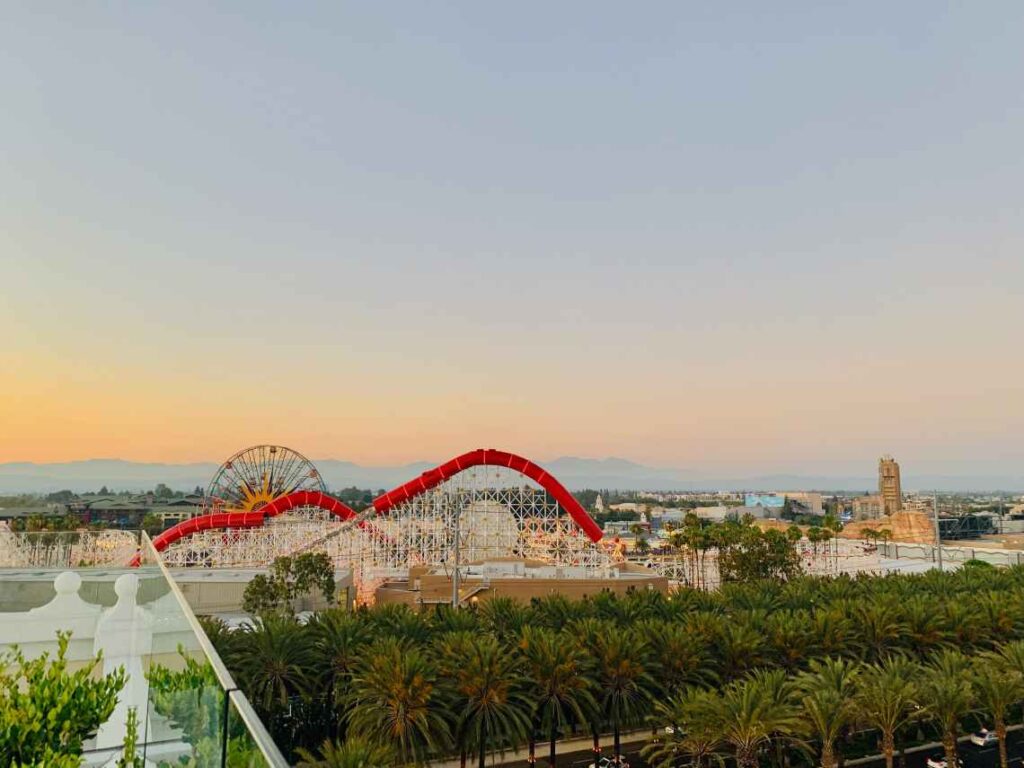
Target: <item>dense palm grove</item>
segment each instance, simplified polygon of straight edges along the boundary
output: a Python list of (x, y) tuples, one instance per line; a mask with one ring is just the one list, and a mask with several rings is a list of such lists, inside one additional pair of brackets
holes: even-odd
[(652, 591), (574, 601), (555, 595), (526, 606), (501, 597), (461, 611), (444, 606), (421, 614), (400, 606), (322, 612), (303, 625), (278, 613), (232, 633), (215, 622), (206, 626), (214, 643), (284, 750), (307, 765), (416, 765), (443, 755), (483, 764), (486, 752), (528, 745), (555, 765), (555, 741), (570, 735), (584, 736), (617, 754), (623, 730), (650, 729), (645, 755), (654, 766), (703, 765), (722, 755), (738, 766), (816, 764), (831, 768), (850, 756), (883, 752), (890, 768), (898, 751), (913, 742), (938, 739), (952, 757), (958, 736), (985, 723), (1002, 737), (1008, 722), (1019, 720), (1024, 690), (1024, 567), (1001, 570), (972, 562), (956, 573), (791, 579), (726, 585), (718, 591), (681, 590), (668, 597)]

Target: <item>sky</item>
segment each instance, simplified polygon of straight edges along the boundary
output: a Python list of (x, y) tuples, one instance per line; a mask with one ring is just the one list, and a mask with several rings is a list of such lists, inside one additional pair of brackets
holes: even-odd
[(218, 460), (249, 444), (274, 441), (312, 456), (381, 464), (447, 457), (474, 447), (500, 447), (536, 458), (621, 456), (649, 464), (731, 476), (746, 472), (873, 472), (879, 454), (894, 453), (907, 472), (1017, 473), (1024, 464), (1024, 151), (1024, 3), (454, 3), (14, 4), (4, 8), (0, 43), (0, 461), (61, 461), (103, 456), (150, 461)]

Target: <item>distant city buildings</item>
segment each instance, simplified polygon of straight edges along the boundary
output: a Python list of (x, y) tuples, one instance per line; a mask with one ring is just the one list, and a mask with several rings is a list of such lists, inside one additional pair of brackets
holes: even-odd
[(784, 492), (779, 492), (794, 506), (798, 508), (793, 511), (814, 515), (819, 517), (824, 515), (823, 497), (821, 493), (798, 491), (788, 491)]
[(786, 502), (789, 502), (790, 511), (795, 514), (804, 514), (818, 516), (824, 516), (823, 498), (821, 493), (801, 491), (778, 491), (771, 493), (747, 493), (743, 504), (747, 507), (758, 507), (772, 511), (775, 516), (781, 513), (786, 506)]
[(886, 515), (890, 515), (903, 509), (899, 464), (891, 456), (886, 455), (879, 460), (878, 477), (878, 487), (882, 502), (882, 512)]
[(58, 502), (42, 503), (38, 506), (24, 507), (0, 508), (0, 521), (25, 521), (32, 517), (52, 518), (69, 516), (76, 519), (79, 525), (102, 525), (109, 528), (132, 529), (142, 528), (144, 520), (149, 516), (154, 516), (164, 528), (189, 519), (201, 513), (204, 498), (197, 495), (157, 495), (150, 493), (127, 495), (122, 494), (88, 493), (73, 495)]
[(781, 512), (785, 504), (785, 496), (774, 493), (749, 493), (745, 495), (744, 505), (748, 507), (761, 507), (767, 509), (773, 509)]

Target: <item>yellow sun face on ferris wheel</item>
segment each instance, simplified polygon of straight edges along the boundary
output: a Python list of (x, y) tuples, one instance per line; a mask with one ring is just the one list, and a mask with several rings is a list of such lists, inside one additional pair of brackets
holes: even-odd
[(269, 503), (276, 498), (276, 494), (272, 491), (268, 474), (264, 472), (261, 484), (257, 489), (250, 488), (246, 483), (239, 486), (240, 505), (240, 509), (246, 511), (252, 511)]
[(297, 490), (326, 490), (320, 475), (310, 461), (300, 454), (283, 446), (261, 445), (249, 448), (232, 456), (218, 470), (206, 493), (207, 504), (219, 510), (256, 511), (279, 497)]

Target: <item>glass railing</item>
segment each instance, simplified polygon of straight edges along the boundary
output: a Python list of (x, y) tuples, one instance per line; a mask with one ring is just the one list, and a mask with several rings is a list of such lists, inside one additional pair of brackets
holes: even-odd
[[(113, 714), (85, 744), (84, 766), (102, 766), (121, 752), (130, 710), (134, 710), (137, 727), (137, 755), (156, 768), (283, 767), (287, 764), (202, 630), (182, 594), (145, 534), (133, 534), (141, 565), (135, 569), (126, 565), (136, 553), (136, 546), (123, 547), (122, 536), (102, 538), (113, 546), (96, 548), (97, 537), (85, 541), (60, 533), (8, 541), (7, 561), (0, 560), (0, 649), (16, 643), (28, 658), (57, 651), (57, 631), (72, 633), (66, 658), (78, 666), (102, 651), (104, 673), (123, 667), (129, 675)], [(117, 556), (116, 564), (108, 562), (113, 557), (82, 557), (96, 551)], [(0, 540), (0, 558), (4, 557), (4, 542)]]

